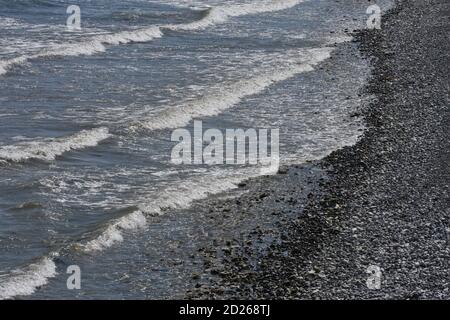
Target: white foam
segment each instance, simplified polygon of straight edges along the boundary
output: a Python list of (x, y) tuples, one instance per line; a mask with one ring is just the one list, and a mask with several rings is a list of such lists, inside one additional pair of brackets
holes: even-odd
[(256, 14), (280, 11), (294, 7), (305, 0), (283, 0), (261, 1), (261, 0), (246, 4), (239, 4), (213, 7), (203, 19), (191, 23), (165, 26), (167, 28), (174, 30), (200, 30), (210, 26), (226, 22), (229, 18)]
[[(123, 217), (111, 225), (97, 238), (84, 245), (84, 250), (88, 252), (102, 250), (123, 241), (122, 230), (135, 230), (143, 228), (147, 222), (146, 217), (158, 216), (163, 214), (166, 210), (177, 209), (186, 209), (195, 201), (204, 199), (211, 195), (222, 193), (236, 188), (241, 181), (264, 174), (276, 174), (278, 170), (268, 170), (264, 171), (253, 167), (242, 170), (237, 170), (228, 175), (221, 171), (217, 174), (211, 173), (207, 176), (200, 176), (194, 177), (187, 181), (166, 188), (157, 194), (151, 196), (151, 201), (144, 201), (138, 206), (139, 210)], [(299, 73), (313, 70), (313, 66), (330, 57), (333, 48), (325, 47), (326, 48), (312, 49), (308, 50), (309, 56), (307, 63), (288, 63), (277, 72), (271, 71), (250, 79), (241, 81), (221, 92), (182, 107), (177, 106), (167, 109), (158, 117), (139, 123), (149, 129), (159, 129), (184, 125), (194, 117), (215, 115), (221, 111), (234, 105), (246, 96), (260, 92), (275, 82), (285, 80)]]
[(247, 177), (246, 172), (241, 172), (241, 175), (235, 174), (227, 176), (222, 173), (218, 175), (206, 176), (201, 176), (167, 188), (161, 191), (158, 196), (149, 201), (144, 201), (139, 207), (139, 209), (148, 215), (153, 216), (161, 215), (165, 210), (172, 209), (184, 209), (189, 207), (193, 201), (204, 199), (211, 195), (212, 195), (237, 188), (237, 184)]
[[(206, 176), (200, 175), (168, 187), (154, 195), (150, 195), (151, 200), (145, 200), (138, 206), (139, 210), (123, 217), (109, 226), (99, 237), (82, 246), (86, 252), (100, 251), (110, 247), (115, 244), (123, 241), (123, 230), (136, 230), (144, 228), (147, 223), (147, 218), (162, 215), (167, 210), (186, 209), (195, 201), (204, 199), (211, 195), (219, 194), (237, 188), (240, 182), (253, 177), (276, 174), (277, 170), (271, 167), (266, 170), (261, 170), (262, 168), (252, 167), (240, 170), (236, 170), (228, 174), (224, 171), (212, 172)], [(194, 117), (217, 114), (221, 110), (239, 102), (245, 96), (259, 92), (274, 82), (285, 80), (298, 73), (313, 70), (313, 66), (330, 57), (333, 48), (327, 48), (313, 49), (309, 50), (309, 56), (308, 63), (290, 64), (279, 73), (268, 73), (263, 76), (252, 78), (249, 83), (239, 82), (224, 93), (206, 99), (207, 103), (189, 105), (188, 112), (182, 113), (183, 117), (179, 119), (179, 109), (166, 109), (164, 121), (155, 122), (155, 118), (143, 124), (148, 128), (155, 129), (184, 125)]]
[(141, 229), (145, 227), (147, 222), (144, 214), (140, 211), (134, 211), (134, 212), (119, 219), (109, 226), (107, 228), (99, 237), (95, 239), (90, 241), (82, 247), (85, 252), (90, 252), (102, 250), (111, 246), (118, 242), (122, 242), (123, 240), (122, 232), (126, 230), (136, 230)]
[(53, 160), (58, 156), (66, 152), (73, 150), (96, 146), (100, 142), (110, 137), (111, 135), (106, 127), (89, 130), (83, 130), (71, 136), (60, 138), (47, 139), (39, 141), (29, 141), (13, 145), (0, 147), (0, 158), (7, 161), (18, 162), (34, 159), (49, 161)]
[(12, 274), (3, 279), (0, 278), (0, 300), (10, 299), (17, 296), (22, 296), (29, 295), (35, 292), (37, 288), (47, 284), (49, 278), (53, 277), (57, 274), (56, 270), (56, 266), (52, 259), (45, 257), (38, 262), (31, 264), (25, 268), (13, 271)]
[(11, 67), (25, 63), (30, 60), (39, 58), (57, 56), (69, 56), (92, 55), (98, 53), (106, 52), (106, 45), (114, 45), (125, 44), (133, 42), (146, 42), (159, 37), (163, 35), (160, 28), (156, 26), (130, 31), (125, 31), (114, 34), (110, 34), (98, 35), (87, 41), (78, 43), (62, 44), (53, 45), (47, 49), (35, 54), (23, 56), (7, 60), (0, 61), (0, 75), (7, 73)]
[(154, 26), (147, 27), (130, 31), (126, 31), (110, 34), (98, 35), (87, 41), (76, 43), (54, 45), (39, 53), (31, 55), (27, 55), (7, 60), (0, 61), (0, 75), (5, 74), (14, 66), (22, 64), (32, 59), (56, 56), (69, 56), (92, 55), (98, 53), (106, 52), (106, 45), (116, 45), (140, 42), (146, 42), (163, 36), (162, 29), (181, 30), (194, 30), (203, 29), (209, 26), (225, 22), (232, 17), (269, 12), (279, 11), (291, 8), (305, 0), (272, 0), (270, 1), (256, 1), (248, 4), (219, 6), (212, 8), (208, 14), (201, 20), (186, 24)]
[(29, 57), (27, 56), (23, 56), (3, 61), (0, 61), (0, 75), (5, 74), (6, 74), (11, 67), (15, 65), (19, 65), (24, 63), (28, 61)]
[(192, 178), (188, 181), (168, 187), (156, 194), (151, 196), (151, 200), (143, 200), (139, 206), (139, 210), (123, 217), (110, 225), (100, 236), (84, 245), (81, 246), (85, 252), (101, 251), (123, 241), (123, 230), (136, 230), (143, 229), (147, 223), (147, 217), (153, 217), (162, 215), (166, 210), (185, 209), (189, 207), (195, 201), (204, 199), (211, 195), (219, 194), (237, 188), (238, 183), (251, 177), (255, 177), (260, 175), (261, 171), (254, 168), (233, 171), (231, 175), (227, 175), (220, 171), (215, 174), (204, 176), (203, 175)]
[(2, 29), (6, 29), (14, 27), (22, 26), (25, 24), (23, 24), (17, 20), (12, 18), (2, 17), (0, 17), (0, 26)]
[(340, 35), (336, 36), (328, 37), (326, 39), (326, 45), (331, 45), (343, 43), (352, 41), (354, 38), (353, 36), (347, 35)]
[(144, 116), (144, 120), (139, 120), (130, 126), (130, 131), (136, 131), (140, 129), (155, 130), (181, 127), (187, 125), (193, 118), (218, 115), (225, 110), (237, 105), (243, 98), (260, 93), (275, 83), (284, 81), (300, 73), (312, 71), (314, 66), (324, 60), (329, 58), (333, 48), (325, 47), (326, 48), (312, 49), (308, 50), (309, 58), (305, 60), (301, 61), (280, 62), (281, 67), (267, 70), (249, 79), (241, 80), (229, 85), (224, 85), (221, 89), (214, 92), (205, 93), (203, 98), (180, 105), (169, 106), (159, 113), (151, 116)]

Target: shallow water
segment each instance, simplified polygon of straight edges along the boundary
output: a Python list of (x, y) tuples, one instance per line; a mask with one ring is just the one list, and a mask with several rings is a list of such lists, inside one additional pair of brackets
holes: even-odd
[[(195, 239), (182, 232), (201, 222), (185, 217), (196, 213), (188, 210), (193, 201), (234, 189), (241, 180), (261, 174), (259, 168), (251, 166), (176, 166), (171, 163), (171, 132), (178, 127), (192, 129), (194, 120), (202, 120), (204, 128), (279, 128), (281, 161), (286, 164), (318, 159), (342, 146), (354, 144), (362, 129), (361, 121), (350, 116), (363, 101), (358, 94), (365, 82), (370, 69), (357, 52), (322, 65), (333, 53), (336, 44), (351, 40), (347, 32), (366, 26), (367, 1), (346, 1), (342, 4), (327, 0), (245, 1), (169, 1), (119, 0), (77, 1), (82, 11), (82, 31), (70, 32), (65, 28), (66, 8), (74, 1), (26, 0), (12, 1), (0, 0), (0, 282), (0, 299), (27, 296), (38, 298), (169, 298), (182, 294), (181, 276), (172, 269), (151, 268), (161, 259), (175, 259), (169, 249), (173, 241), (193, 241), (187, 247), (196, 247)], [(67, 291), (65, 269), (72, 264), (83, 266), (83, 286), (81, 291)], [(387, 10), (388, 1), (380, 1), (378, 5)]]

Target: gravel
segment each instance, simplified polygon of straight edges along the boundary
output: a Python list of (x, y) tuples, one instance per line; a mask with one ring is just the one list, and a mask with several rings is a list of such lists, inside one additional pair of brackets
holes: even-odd
[[(415, 0), (411, 1), (397, 1), (396, 7), (384, 15), (382, 30), (364, 30), (354, 35), (366, 58), (372, 61), (374, 72), (364, 94), (376, 96), (375, 101), (361, 110), (368, 129), (356, 145), (336, 151), (321, 161), (285, 168), (275, 177), (251, 181), (242, 185), (248, 192), (243, 197), (222, 202), (219, 209), (232, 217), (247, 211), (277, 217), (274, 227), (259, 227), (222, 246), (211, 245), (203, 256), (205, 272), (193, 276), (192, 290), (187, 293), (187, 298), (206, 299), (449, 299), (449, 256), (450, 211), (449, 192), (450, 179), (449, 112), (449, 55), (448, 20), (450, 4), (447, 0)], [(380, 289), (368, 289), (368, 266), (381, 268)], [(214, 211), (216, 203), (204, 204), (209, 212)], [(264, 246), (268, 238), (271, 244)]]

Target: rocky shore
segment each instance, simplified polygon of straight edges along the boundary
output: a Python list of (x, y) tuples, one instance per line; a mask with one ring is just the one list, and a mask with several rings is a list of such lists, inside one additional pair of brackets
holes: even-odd
[[(204, 205), (211, 215), (232, 217), (246, 212), (253, 217), (272, 215), (278, 220), (274, 227), (262, 225), (231, 240), (212, 244), (210, 248), (201, 248), (200, 252), (204, 261), (204, 273), (192, 276), (192, 289), (187, 294), (188, 298), (222, 299), (226, 298), (255, 299), (449, 299), (450, 263), (449, 233), (450, 203), (449, 199), (450, 185), (449, 55), (448, 20), (450, 4), (447, 0), (415, 0), (411, 1), (397, 1), (396, 7), (383, 16), (382, 30), (365, 30), (354, 35), (361, 51), (373, 64), (372, 76), (365, 93), (376, 97), (371, 105), (360, 110), (368, 129), (357, 144), (337, 151), (321, 161), (281, 169), (277, 177), (265, 177), (241, 186), (247, 193), (238, 198)], [(370, 266), (380, 269), (380, 287), (369, 289), (367, 285)], [(266, 248), (267, 238), (272, 244)]]

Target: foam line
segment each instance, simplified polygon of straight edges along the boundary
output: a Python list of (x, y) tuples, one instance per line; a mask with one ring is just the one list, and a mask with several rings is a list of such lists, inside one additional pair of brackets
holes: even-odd
[(0, 160), (12, 162), (21, 162), (33, 159), (48, 161), (55, 160), (56, 157), (61, 155), (66, 152), (73, 150), (81, 149), (98, 145), (102, 141), (112, 136), (107, 128), (102, 127), (90, 130), (84, 130), (68, 137), (48, 139), (37, 141), (29, 141), (21, 143), (15, 145), (3, 146), (0, 147)]
[(17, 296), (31, 295), (35, 292), (37, 288), (47, 284), (49, 278), (56, 276), (56, 266), (52, 259), (44, 256), (40, 261), (29, 265), (21, 269), (14, 270), (12, 274), (0, 280), (0, 300), (10, 299)]

